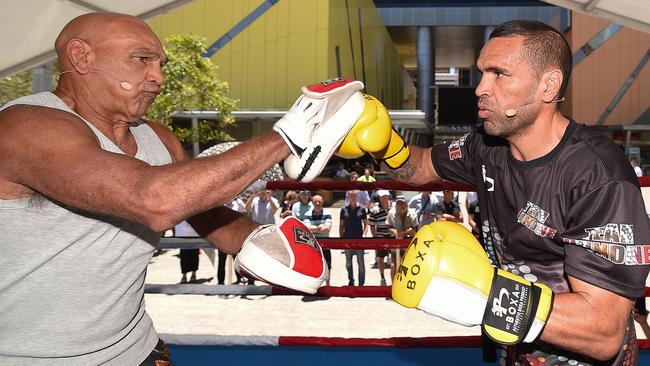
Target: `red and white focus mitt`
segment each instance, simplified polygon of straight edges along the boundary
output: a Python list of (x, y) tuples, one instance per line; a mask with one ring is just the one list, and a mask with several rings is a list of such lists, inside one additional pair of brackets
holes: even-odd
[(279, 133), (287, 143), (292, 152), (284, 162), (285, 171), (289, 177), (304, 182), (309, 182), (319, 175), (363, 111), (365, 103), (361, 90), (365, 87), (362, 82), (350, 79), (336, 78), (303, 87), (302, 94), (287, 113), (274, 125), (273, 130)]
[(315, 293), (322, 284), (329, 276), (329, 271), (320, 246), (313, 234), (300, 220), (290, 216), (284, 219), (280, 225), (262, 225), (251, 232), (244, 242), (234, 261), (235, 270), (244, 276), (253, 278), (268, 283), (311, 294)]

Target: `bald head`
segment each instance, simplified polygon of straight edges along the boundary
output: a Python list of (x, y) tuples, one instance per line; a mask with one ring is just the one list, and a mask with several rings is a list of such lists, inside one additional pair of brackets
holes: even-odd
[(91, 45), (96, 45), (110, 39), (128, 38), (134, 35), (143, 35), (152, 37), (158, 39), (146, 23), (136, 17), (130, 15), (117, 13), (109, 13), (95, 12), (81, 15), (71, 20), (61, 31), (55, 42), (55, 49), (60, 62), (62, 66), (67, 59), (66, 54), (66, 48), (71, 39), (80, 39)]
[(114, 13), (90, 13), (79, 16), (68, 23), (57, 38), (55, 44), (61, 70), (59, 82), (55, 94), (66, 97), (66, 103), (80, 109), (82, 105), (86, 106), (89, 114), (95, 113), (100, 114), (106, 119), (130, 123), (143, 117), (159, 92), (164, 80), (162, 69), (167, 60), (164, 50), (160, 41), (148, 25), (139, 19), (130, 15)]

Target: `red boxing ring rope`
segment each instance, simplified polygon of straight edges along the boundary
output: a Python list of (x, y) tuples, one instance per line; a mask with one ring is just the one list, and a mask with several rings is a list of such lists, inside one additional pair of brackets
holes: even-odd
[[(266, 189), (285, 190), (317, 190), (344, 191), (353, 189), (362, 190), (376, 190), (380, 189), (410, 191), (441, 191), (445, 189), (456, 191), (475, 191), (475, 186), (463, 184), (453, 182), (445, 181), (416, 186), (410, 185), (392, 180), (381, 180), (371, 183), (352, 181), (345, 181), (318, 179), (309, 183), (303, 183), (293, 180), (268, 181), (266, 184)], [(643, 176), (638, 178), (641, 187), (650, 187), (650, 176)]]
[(477, 348), (481, 347), (481, 336), (461, 336), (439, 337), (423, 337), (419, 338), (407, 337), (383, 338), (351, 338), (329, 337), (308, 337), (286, 336), (279, 336), (279, 345), (284, 346), (311, 346), (334, 347), (384, 347), (407, 348), (420, 348), (424, 347), (431, 348)]
[[(357, 238), (353, 239), (337, 238), (318, 238), (319, 243), (323, 249), (349, 249), (353, 250), (378, 249), (400, 249), (407, 248), (410, 241), (406, 239), (378, 238)], [(206, 241), (201, 238), (162, 238), (158, 249), (195, 249), (199, 248), (210, 249), (214, 249), (214, 247)]]
[(318, 238), (318, 241), (322, 248), (327, 249), (350, 249), (354, 250), (373, 249), (398, 249), (407, 248), (411, 240), (405, 239), (381, 238), (366, 238), (352, 239), (330, 238)]
[(474, 186), (450, 182), (446, 182), (431, 183), (418, 186), (414, 186), (392, 180), (381, 180), (371, 183), (361, 182), (318, 179), (309, 183), (304, 183), (293, 180), (269, 181), (265, 184), (267, 189), (284, 190), (317, 190), (340, 191), (345, 191), (353, 189), (364, 190), (377, 190), (381, 189), (411, 191), (441, 191), (445, 189), (449, 189), (457, 191), (475, 191)]

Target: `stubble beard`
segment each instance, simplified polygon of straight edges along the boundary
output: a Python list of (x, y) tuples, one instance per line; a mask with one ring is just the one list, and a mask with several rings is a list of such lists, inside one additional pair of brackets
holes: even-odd
[(519, 109), (514, 117), (507, 117), (504, 112), (492, 116), (488, 119), (484, 120), (483, 126), (486, 133), (493, 136), (501, 137), (506, 139), (510, 139), (522, 134), (526, 130), (533, 125), (536, 118), (539, 113), (540, 106), (530, 105)]

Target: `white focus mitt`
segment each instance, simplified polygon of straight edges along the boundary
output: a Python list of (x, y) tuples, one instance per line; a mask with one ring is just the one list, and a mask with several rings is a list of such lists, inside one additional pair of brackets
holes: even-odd
[(253, 278), (268, 283), (311, 294), (315, 293), (322, 284), (329, 276), (329, 271), (320, 246), (313, 234), (302, 222), (291, 216), (286, 218), (278, 225), (262, 225), (251, 232), (244, 242), (234, 261), (235, 270), (244, 276)]
[(319, 175), (363, 111), (365, 103), (361, 90), (365, 87), (362, 82), (350, 79), (337, 78), (302, 87), (303, 93), (287, 113), (274, 125), (273, 130), (279, 133), (287, 143), (292, 152), (284, 161), (284, 168), (289, 177), (304, 182), (310, 182)]

